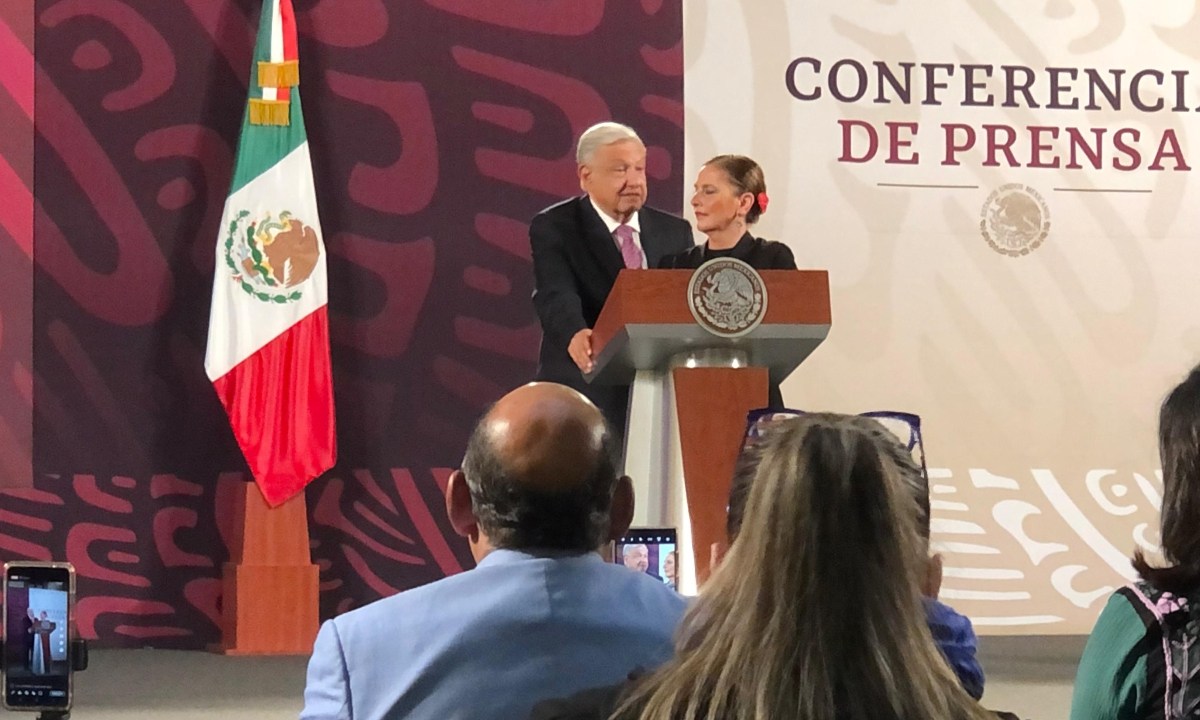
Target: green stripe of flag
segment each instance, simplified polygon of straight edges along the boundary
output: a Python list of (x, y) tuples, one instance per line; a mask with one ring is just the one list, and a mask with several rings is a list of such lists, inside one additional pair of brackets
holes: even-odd
[[(298, 87), (292, 87), (290, 91), (290, 125), (284, 126), (252, 125), (249, 121), (248, 103), (244, 111), (241, 131), (233, 178), (229, 194), (234, 194), (248, 183), (268, 170), (307, 140)], [(258, 82), (258, 62), (271, 60), (272, 0), (263, 0), (262, 9), (252, 65), (250, 70), (248, 98), (262, 98), (262, 90)]]

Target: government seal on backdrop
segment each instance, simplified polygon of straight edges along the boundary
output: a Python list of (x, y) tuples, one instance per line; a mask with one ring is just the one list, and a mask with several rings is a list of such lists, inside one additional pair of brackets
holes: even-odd
[(983, 237), (996, 252), (1012, 257), (1027, 255), (1038, 248), (1046, 238), (1050, 229), (1050, 216), (1049, 209), (1039, 193), (1031, 187), (1016, 182), (1000, 186), (991, 193), (983, 204), (980, 215), (980, 230)]
[(315, 229), (295, 217), (286, 210), (274, 215), (269, 212), (258, 218), (251, 218), (249, 210), (241, 210), (229, 221), (224, 247), (226, 264), (232, 279), (249, 295), (263, 302), (286, 304), (300, 299), (303, 295), (297, 287), (312, 275), (320, 256), (320, 249)]
[(733, 338), (747, 334), (759, 325), (766, 313), (768, 296), (765, 284), (757, 271), (745, 262), (732, 258), (715, 258), (704, 263), (692, 273), (688, 288), (688, 300), (691, 311), (697, 323), (712, 334), (722, 337)]

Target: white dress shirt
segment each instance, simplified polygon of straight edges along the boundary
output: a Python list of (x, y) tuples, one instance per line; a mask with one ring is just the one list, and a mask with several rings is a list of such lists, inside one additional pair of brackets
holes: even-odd
[[(614, 234), (616, 230), (622, 223), (611, 217), (597, 205), (593, 199), (589, 195), (589, 200), (599, 216), (605, 224), (614, 243), (620, 251), (620, 243)], [(647, 260), (645, 252), (640, 240), (640, 227), (638, 214), (636, 211), (625, 224), (632, 228), (633, 232), (633, 241), (641, 253), (642, 258), (641, 269), (647, 269)]]

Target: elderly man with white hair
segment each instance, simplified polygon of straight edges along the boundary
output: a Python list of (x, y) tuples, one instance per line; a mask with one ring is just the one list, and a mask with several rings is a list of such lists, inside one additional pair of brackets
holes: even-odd
[(627, 268), (655, 268), (662, 257), (684, 251), (695, 244), (688, 221), (646, 206), (646, 147), (633, 129), (611, 121), (594, 125), (582, 134), (577, 145), (578, 178), (585, 194), (559, 202), (535, 215), (529, 227), (535, 278), (533, 300), (543, 331), (536, 379), (565, 384), (582, 392), (602, 410), (620, 449), (623, 445), (629, 399), (629, 386), (589, 385), (582, 376), (593, 368), (592, 329), (620, 270)]

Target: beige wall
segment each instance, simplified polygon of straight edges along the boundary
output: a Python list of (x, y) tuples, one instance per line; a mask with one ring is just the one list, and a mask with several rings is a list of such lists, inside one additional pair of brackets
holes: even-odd
[[(1200, 358), (1200, 241), (1195, 231), (1200, 195), (1189, 171), (1147, 169), (1166, 129), (1176, 131), (1186, 163), (1200, 163), (1199, 113), (1143, 112), (1125, 105), (1119, 112), (964, 106), (960, 67), (950, 79), (941, 106), (839, 102), (828, 96), (809, 102), (792, 98), (783, 79), (795, 57), (860, 61), (1017, 65), (1035, 69), (1034, 98), (1047, 100), (1047, 66), (1076, 68), (1190, 70), (1183, 92), (1187, 107), (1200, 107), (1200, 20), (1192, 2), (937, 2), (689, 0), (685, 3), (687, 177), (716, 152), (745, 152), (764, 164), (772, 203), (756, 234), (790, 243), (802, 267), (828, 268), (833, 290), (834, 326), (828, 340), (783, 386), (790, 406), (845, 411), (900, 408), (922, 415), (935, 499), (935, 538), (948, 558), (944, 598), (973, 617), (981, 633), (1071, 633), (1088, 631), (1108, 592), (1130, 576), (1128, 557), (1139, 543), (1154, 547), (1161, 482), (1154, 437), (1157, 406), (1165, 392)], [(1128, 172), (1111, 169), (1114, 145), (1104, 144), (1104, 169), (985, 167), (983, 148), (959, 154), (959, 166), (942, 165), (946, 123), (970, 125), (983, 137), (985, 124), (1012, 125), (1019, 132), (1013, 151), (1024, 166), (1032, 153), (1027, 125), (1139, 131), (1142, 167)], [(839, 162), (844, 120), (917, 123), (915, 165)], [(1024, 256), (1011, 257), (992, 248), (1030, 246), (1049, 222), (1045, 238)], [(886, 186), (879, 183), (974, 186), (949, 189)], [(1059, 141), (1046, 154), (1068, 160), (1066, 142)], [(1140, 192), (1084, 192), (1080, 189), (1120, 189)], [(985, 86), (1000, 93), (999, 76)], [(925, 92), (917, 72), (914, 95)], [(1077, 80), (1074, 97), (1088, 98)], [(808, 88), (816, 75), (799, 75)]]

